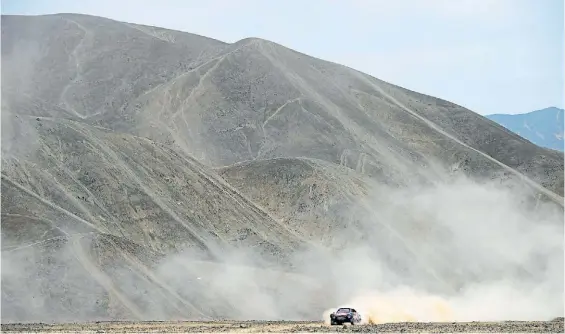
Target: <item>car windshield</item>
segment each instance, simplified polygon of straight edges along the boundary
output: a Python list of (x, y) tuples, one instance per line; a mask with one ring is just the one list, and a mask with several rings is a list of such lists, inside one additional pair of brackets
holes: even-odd
[(350, 309), (348, 308), (341, 308), (337, 310), (337, 313), (343, 314), (344, 313), (349, 313), (350, 311)]

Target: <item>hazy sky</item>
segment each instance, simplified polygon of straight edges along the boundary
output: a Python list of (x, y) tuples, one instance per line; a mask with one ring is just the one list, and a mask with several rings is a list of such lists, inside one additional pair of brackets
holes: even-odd
[(270, 40), (307, 54), (346, 65), (406, 88), (452, 101), (481, 114), (498, 113), (521, 113), (552, 106), (563, 108), (564, 72), (563, 58), (564, 54), (564, 0), (313, 0), (153, 0), (2, 0), (2, 14), (37, 14), (69, 12), (97, 15), (124, 21), (158, 26), (195, 33), (228, 42), (233, 42), (248, 37), (258, 37)]

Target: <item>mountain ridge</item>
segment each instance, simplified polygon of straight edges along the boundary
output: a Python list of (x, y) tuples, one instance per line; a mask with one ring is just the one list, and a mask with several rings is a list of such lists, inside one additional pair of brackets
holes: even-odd
[(521, 114), (494, 114), (486, 115), (486, 117), (498, 123), (507, 128), (511, 131), (520, 135), (537, 145), (551, 149), (557, 150), (563, 152), (563, 114), (564, 110), (556, 107), (550, 107)]

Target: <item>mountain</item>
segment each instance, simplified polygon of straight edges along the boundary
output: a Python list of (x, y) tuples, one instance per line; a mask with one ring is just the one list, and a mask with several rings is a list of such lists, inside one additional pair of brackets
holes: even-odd
[[(562, 231), (564, 153), (539, 147), (490, 120), (453, 103), (398, 87), (347, 67), (317, 59), (263, 39), (249, 38), (230, 44), (197, 35), (76, 14), (2, 17), (2, 321), (89, 321), (111, 319), (299, 319), (319, 317), (326, 308), (367, 289), (406, 285), (431, 293), (451, 296), (482, 282), (497, 282), (511, 273), (523, 284), (546, 284), (543, 310), (562, 312), (561, 283), (554, 284), (562, 274)], [(522, 250), (511, 257), (506, 251), (520, 242)], [(468, 249), (484, 243), (490, 246), (472, 251)]]
[(563, 152), (564, 148), (563, 140), (564, 132), (564, 121), (563, 116), (564, 110), (554, 107), (550, 107), (544, 109), (538, 110), (523, 114), (497, 114), (487, 115), (486, 117), (498, 123), (508, 129), (527, 139), (533, 143), (540, 146), (556, 150)]

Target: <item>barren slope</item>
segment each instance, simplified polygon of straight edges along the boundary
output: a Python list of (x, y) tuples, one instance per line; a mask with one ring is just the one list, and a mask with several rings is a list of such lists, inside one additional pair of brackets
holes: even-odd
[[(46, 218), (52, 215), (70, 212), (68, 220), (74, 219), (71, 229), (102, 232), (125, 237), (134, 242), (140, 243), (162, 252), (182, 247), (188, 244), (214, 254), (214, 242), (236, 240), (240, 233), (251, 233), (250, 239), (269, 241), (277, 245), (292, 241), (293, 237), (267, 214), (256, 207), (219, 177), (191, 158), (146, 139), (123, 134), (117, 134), (72, 121), (38, 117), (19, 116), (14, 118), (24, 127), (35, 129), (35, 151), (16, 158), (7, 157), (3, 162), (2, 181), (6, 189), (2, 194), (6, 199), (2, 202), (3, 214), (14, 213), (23, 209), (21, 203), (36, 202), (35, 207), (25, 206), (25, 212), (33, 211), (37, 216)], [(23, 136), (18, 135), (16, 146), (12, 148), (12, 152), (19, 153), (18, 147), (31, 148)], [(239, 225), (240, 230), (232, 228)]]
[(333, 234), (335, 230), (344, 230), (350, 221), (350, 217), (346, 213), (345, 209), (352, 205), (357, 199), (367, 194), (370, 183), (368, 178), (341, 166), (328, 163), (322, 160), (301, 158), (297, 159), (281, 158), (268, 160), (259, 160), (252, 162), (246, 162), (219, 169), (219, 174), (235, 187), (241, 190), (244, 194), (270, 212), (288, 226), (309, 239), (325, 239)]
[[(246, 39), (231, 45), (193, 35), (139, 26), (84, 15), (51, 15), (38, 17), (4, 17), (2, 47), (3, 65), (3, 101), (18, 109), (27, 97), (35, 103), (25, 102), (27, 113), (78, 118), (88, 123), (176, 145), (202, 162), (217, 167), (249, 160), (279, 157), (310, 157), (344, 165), (370, 175), (384, 175), (397, 181), (436, 176), (435, 164), (462, 169), (471, 175), (492, 178), (505, 174), (515, 176), (517, 170), (562, 197), (563, 155), (534, 145), (481, 116), (454, 104), (396, 87), (346, 67), (316, 59), (261, 39)], [(34, 108), (33, 103), (59, 104), (60, 109)]]
[(35, 110), (44, 115), (75, 117), (85, 119), (98, 115), (114, 115), (114, 119), (109, 121), (122, 120), (116, 112), (133, 98), (152, 88), (201, 63), (225, 48), (226, 44), (212, 39), (155, 28), (126, 24), (102, 18), (83, 15), (62, 14), (31, 17), (2, 15), (2, 29), (3, 95), (10, 92), (13, 100), (19, 101), (29, 99), (43, 103), (59, 104), (66, 111)]
[[(316, 59), (262, 39), (246, 39), (231, 45), (196, 35), (82, 15), (64, 14), (32, 17), (2, 15), (2, 321), (64, 321), (68, 320), (249, 318), (262, 319), (316, 319), (329, 307), (352, 297), (351, 286), (366, 289), (404, 284), (449, 296), (480, 283), (497, 284), (513, 274), (526, 289), (544, 284), (532, 298), (545, 301), (551, 312), (562, 310), (562, 244), (562, 226), (553, 211), (529, 212), (501, 189), (462, 184), (431, 190), (417, 187), (449, 183), (459, 173), (482, 179), (517, 179), (562, 206), (563, 184), (563, 153), (539, 148), (485, 118), (454, 104), (399, 88), (343, 66)], [(515, 255), (506, 254), (518, 244)]]
[[(228, 254), (242, 250), (253, 249), (255, 264), (261, 266), (284, 266), (288, 261), (289, 250), (298, 247), (301, 239), (294, 235), (230, 186), (221, 178), (194, 160), (143, 138), (113, 133), (72, 121), (45, 117), (14, 116), (3, 110), (3, 118), (13, 117), (13, 124), (18, 124), (10, 155), (2, 156), (2, 260), (3, 264), (2, 295), (3, 319), (24, 320), (35, 314), (37, 320), (70, 319), (77, 315), (81, 319), (135, 318), (140, 319), (144, 316), (159, 316), (159, 313), (136, 310), (135, 303), (127, 299), (136, 298), (165, 307), (171, 300), (153, 301), (138, 290), (145, 285), (145, 290), (163, 289), (160, 283), (152, 281), (137, 283), (138, 289), (133, 289), (131, 278), (123, 282), (119, 275), (148, 278), (144, 266), (153, 267), (164, 255), (189, 250), (190, 258), (206, 261), (224, 261)], [(195, 317), (204, 310), (180, 311), (163, 313), (166, 319), (182, 316)], [(106, 299), (108, 294), (122, 296), (100, 305), (98, 299)], [(97, 274), (109, 266), (123, 273)], [(210, 292), (202, 291), (206, 302), (210, 299)], [(131, 262), (120, 262), (116, 256), (123, 256)], [(66, 298), (60, 299), (61, 292), (66, 290)], [(153, 254), (150, 260), (142, 254)], [(88, 273), (94, 273), (94, 279), (88, 278)], [(44, 301), (29, 303), (36, 298)]]

